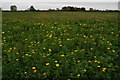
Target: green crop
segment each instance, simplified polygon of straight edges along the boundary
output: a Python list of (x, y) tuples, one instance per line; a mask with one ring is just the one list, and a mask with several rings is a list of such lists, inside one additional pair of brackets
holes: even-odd
[(28, 78), (51, 79), (51, 80), (58, 79), (75, 79), (79, 78), (84, 79), (88, 78), (89, 79), (97, 79), (101, 78), (105, 79), (110, 78), (117, 78), (120, 76), (119, 71), (119, 59), (118, 55), (120, 50), (119, 51), (118, 44), (118, 39), (120, 31), (118, 29), (118, 13), (114, 12), (3, 12), (2, 37), (2, 60), (3, 65), (2, 69), (3, 73), (3, 78), (10, 78), (11, 80), (14, 78)]

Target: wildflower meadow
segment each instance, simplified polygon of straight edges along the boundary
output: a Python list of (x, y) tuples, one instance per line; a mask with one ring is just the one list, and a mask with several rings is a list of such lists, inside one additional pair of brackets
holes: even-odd
[(3, 19), (2, 24), (2, 77), (4, 79), (8, 78), (12, 80), (16, 78), (30, 78), (54, 80), (61, 80), (84, 79), (111, 79), (111, 78), (115, 79), (119, 78), (120, 74), (119, 73), (119, 57), (118, 55), (120, 51), (118, 47), (118, 40), (120, 32), (118, 29), (118, 13), (116, 12), (3, 12), (2, 15)]

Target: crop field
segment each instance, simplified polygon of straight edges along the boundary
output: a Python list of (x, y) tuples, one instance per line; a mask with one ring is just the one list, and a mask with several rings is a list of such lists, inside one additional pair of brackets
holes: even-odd
[(120, 51), (118, 47), (118, 39), (120, 32), (118, 29), (118, 13), (116, 12), (3, 12), (2, 15), (2, 50), (2, 77), (6, 79), (6, 78), (10, 78), (12, 80), (15, 78), (36, 78), (50, 80), (61, 80), (84, 79), (105, 79), (107, 80), (108, 78), (111, 80), (112, 78), (116, 80), (120, 76), (119, 69), (120, 71), (119, 64), (119, 58), (118, 53), (119, 55)]

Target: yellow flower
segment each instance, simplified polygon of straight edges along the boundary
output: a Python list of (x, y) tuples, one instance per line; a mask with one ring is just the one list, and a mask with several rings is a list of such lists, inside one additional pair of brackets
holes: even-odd
[(90, 62), (92, 61), (87, 61)]
[(8, 48), (11, 50), (12, 50), (12, 48)]
[(71, 39), (66, 39), (69, 40)]
[(57, 63), (59, 61), (53, 61)]
[(66, 62), (68, 62), (67, 60)]
[(111, 48), (106, 48), (109, 49)]
[(46, 54), (48, 56), (51, 54)]
[(105, 72), (106, 70), (106, 68), (103, 68), (102, 71)]
[(73, 59), (75, 59), (74, 57)]
[(47, 49), (45, 47), (42, 49)]
[(43, 75), (46, 75), (46, 72), (44, 72)]
[(72, 51), (71, 54), (74, 54)]
[(37, 72), (37, 70), (34, 70), (34, 72)]
[(109, 45), (111, 46), (113, 44), (110, 43)]
[(96, 58), (96, 56), (93, 57)]
[(3, 35), (5, 32), (2, 32)]
[(76, 75), (79, 77), (80, 75), (81, 74)]
[(56, 64), (57, 68), (59, 65), (60, 64)]
[(46, 63), (46, 65), (49, 65), (49, 63)]
[(79, 50), (74, 50), (76, 52)]
[(96, 66), (99, 67), (100, 67), (100, 65)]
[(15, 54), (20, 54), (18, 52)]
[(112, 52), (115, 52), (115, 50), (112, 50)]
[(95, 62), (98, 62), (96, 59)]
[(11, 52), (11, 50), (8, 50), (8, 52)]
[(91, 34), (90, 37), (93, 37)]
[(50, 34), (49, 38), (53, 37), (52, 36), (52, 34)]
[(31, 57), (31, 55), (28, 56)]
[(50, 52), (53, 50), (49, 49), (49, 53)]
[(30, 50), (33, 51), (35, 50)]
[(106, 70), (106, 68), (103, 68), (103, 70)]
[(5, 53), (7, 50), (4, 50)]
[(78, 60), (77, 62), (79, 63), (81, 61)]
[(29, 54), (26, 54), (27, 57)]
[(15, 49), (16, 49), (16, 47), (12, 48)]
[(115, 32), (110, 32), (113, 34)]
[(24, 39), (27, 40), (29, 39)]
[(24, 72), (24, 74), (27, 74), (27, 72)]
[(61, 57), (64, 57), (64, 55), (61, 55)]
[(63, 45), (58, 45), (61, 46)]
[(36, 69), (36, 67), (32, 67), (32, 69)]
[(16, 59), (17, 62), (19, 59)]
[(31, 52), (34, 53), (36, 52)]
[(90, 49), (93, 50), (93, 48)]
[(54, 45), (56, 43), (51, 43)]
[(30, 45), (29, 47), (31, 47)]
[(100, 63), (99, 60), (98, 63)]
[(86, 72), (86, 69), (84, 69), (84, 72)]

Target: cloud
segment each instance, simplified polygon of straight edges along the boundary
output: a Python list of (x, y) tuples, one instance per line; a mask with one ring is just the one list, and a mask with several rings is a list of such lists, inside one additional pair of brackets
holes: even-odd
[(118, 2), (120, 0), (2, 0), (2, 2)]

